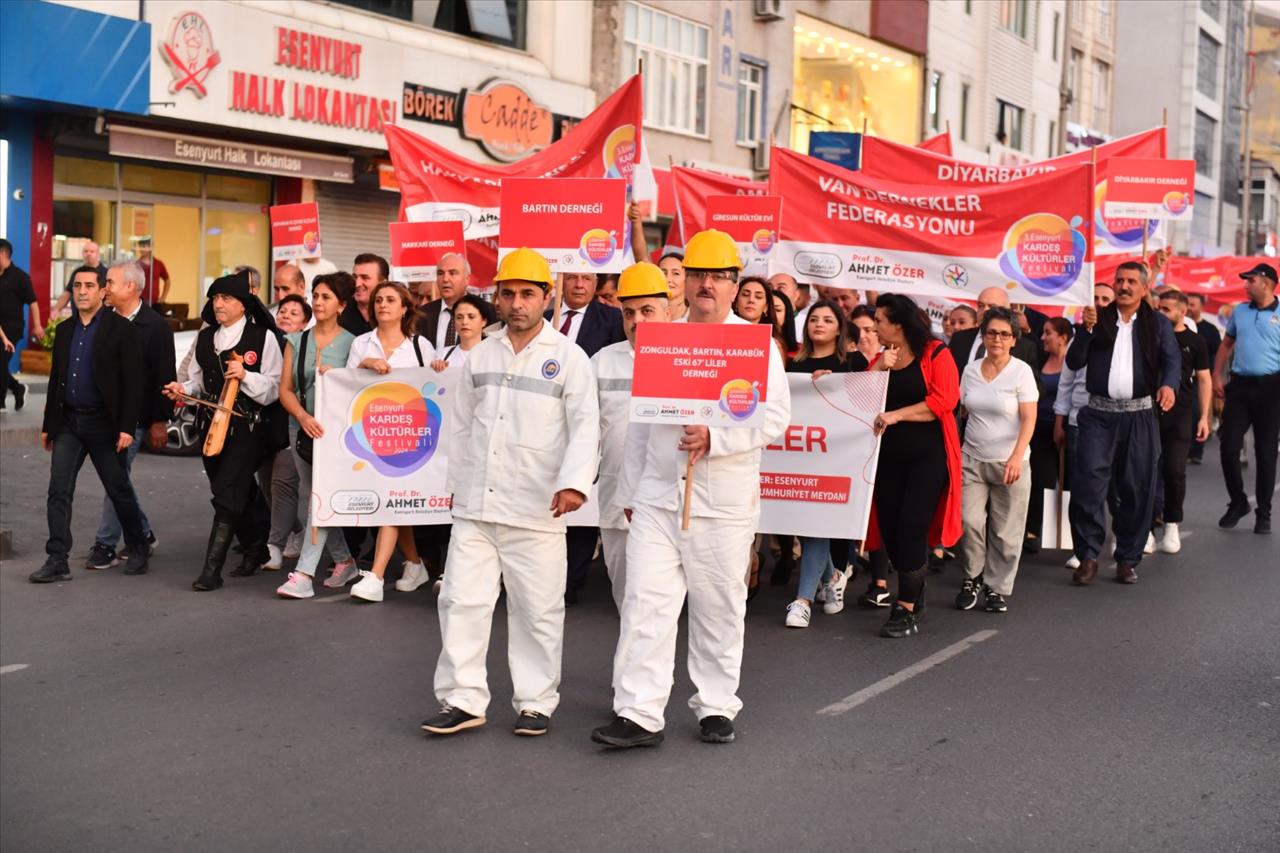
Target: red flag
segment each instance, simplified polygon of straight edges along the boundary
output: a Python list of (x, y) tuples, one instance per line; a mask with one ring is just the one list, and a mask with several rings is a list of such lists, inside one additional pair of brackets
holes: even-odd
[(767, 191), (767, 183), (692, 168), (675, 166), (670, 169), (676, 204), (676, 222), (672, 230), (681, 247), (695, 234), (707, 228), (706, 199), (714, 195), (764, 195)]
[(876, 178), (787, 150), (774, 148), (769, 193), (784, 198), (787, 210), (781, 226), (780, 254), (775, 266), (792, 271), (800, 280), (834, 286), (964, 298), (994, 284), (1008, 288), (1010, 301), (1040, 304), (1084, 304), (1092, 300), (1090, 208), (1093, 170), (1088, 164), (1059, 169), (1014, 182), (966, 187), (913, 185)]
[(506, 177), (609, 177), (626, 179), (629, 190), (640, 150), (642, 118), (641, 81), (636, 74), (557, 142), (513, 164), (491, 164), (472, 161), (397, 125), (386, 125), (384, 133), (401, 192), (401, 220), (414, 221), (461, 219), (467, 240), (497, 236), (500, 181)]
[(951, 135), (949, 129), (932, 137), (927, 138), (914, 147), (936, 153), (946, 157), (954, 157)]

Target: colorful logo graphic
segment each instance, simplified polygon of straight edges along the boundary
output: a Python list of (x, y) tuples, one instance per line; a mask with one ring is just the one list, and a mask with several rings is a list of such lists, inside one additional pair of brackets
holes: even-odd
[(943, 281), (948, 286), (957, 289), (964, 290), (967, 286), (969, 279), (966, 268), (959, 264), (952, 263), (945, 266), (942, 272)]
[(303, 237), (303, 247), (309, 252), (315, 253), (318, 250), (320, 243), (319, 231), (306, 231)]
[(721, 388), (719, 405), (722, 411), (729, 415), (731, 419), (738, 421), (747, 420), (756, 410), (760, 401), (760, 394), (758, 383), (752, 383), (742, 379), (736, 379), (728, 382)]
[(1069, 223), (1057, 215), (1040, 213), (1025, 217), (1014, 224), (1006, 234), (1003, 251), (998, 259), (1001, 272), (1037, 296), (1054, 296), (1070, 288), (1080, 275), (1086, 253), (1085, 236), (1077, 229), (1083, 222), (1077, 216)]
[(1163, 207), (1174, 216), (1181, 216), (1187, 210), (1191, 203), (1190, 197), (1185, 193), (1177, 191), (1171, 191), (1164, 196), (1163, 203)]
[(611, 261), (617, 249), (617, 239), (616, 232), (605, 231), (604, 229), (597, 228), (587, 231), (582, 237), (580, 243), (580, 256), (593, 266), (603, 266)]
[(622, 178), (627, 181), (628, 185), (632, 182), (634, 169), (638, 156), (635, 126), (628, 124), (614, 129), (606, 139), (602, 153), (605, 169), (604, 177), (615, 178)]
[(382, 476), (402, 477), (417, 471), (431, 459), (441, 437), (442, 411), (435, 398), (446, 392), (430, 381), (420, 389), (401, 382), (380, 382), (364, 389), (353, 401), (349, 415), (350, 425), (343, 433), (341, 445), (359, 459), (352, 468), (359, 471), (367, 462)]
[(175, 94), (188, 88), (199, 98), (205, 97), (208, 93), (205, 83), (211, 72), (220, 63), (220, 55), (214, 46), (211, 30), (205, 18), (200, 13), (188, 11), (174, 17), (165, 40), (160, 45), (160, 51), (175, 78), (168, 85), (169, 92)]
[(1122, 218), (1109, 218), (1104, 216), (1107, 181), (1103, 180), (1098, 183), (1095, 189), (1094, 225), (1095, 239), (1095, 246), (1108, 246), (1118, 249), (1132, 249), (1141, 247), (1144, 228), (1149, 238), (1155, 233), (1159, 224), (1158, 220), (1148, 220), (1130, 217)]
[(767, 255), (777, 244), (776, 233), (768, 229), (759, 229), (752, 235), (751, 245), (758, 254), (763, 255)]
[(546, 379), (550, 380), (557, 376), (561, 369), (560, 363), (554, 359), (548, 359), (541, 365), (541, 375)]

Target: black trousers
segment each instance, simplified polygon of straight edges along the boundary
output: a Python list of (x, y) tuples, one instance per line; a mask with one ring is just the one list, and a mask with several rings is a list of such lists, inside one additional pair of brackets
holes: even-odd
[(0, 409), (6, 405), (6, 395), (10, 392), (16, 393), (20, 387), (20, 384), (10, 371), (9, 364), (12, 354), (6, 352), (0, 351), (0, 377), (4, 381), (0, 388)]
[(917, 602), (923, 588), (930, 545), (928, 533), (939, 502), (949, 482), (945, 451), (940, 436), (934, 441), (922, 442), (912, 447), (901, 447), (885, 456), (883, 443), (874, 490), (877, 523), (888, 561), (898, 573), (898, 600), (906, 602)]
[(1030, 451), (1030, 463), (1031, 485), (1025, 528), (1027, 534), (1038, 537), (1042, 534), (1044, 496), (1044, 490), (1056, 488), (1058, 476), (1058, 451), (1053, 439), (1054, 423), (1052, 419), (1046, 421), (1042, 419), (1037, 421), (1029, 447)]
[(1162, 487), (1157, 488), (1156, 514), (1167, 523), (1181, 523), (1184, 518), (1184, 504), (1186, 492), (1186, 468), (1194, 433), (1195, 411), (1191, 406), (1180, 405), (1160, 415), (1159, 420), (1161, 447), (1161, 475)]
[(566, 537), (567, 565), (567, 589), (576, 591), (582, 589), (586, 584), (591, 563), (599, 536), (599, 528), (575, 527), (567, 527)]
[(215, 522), (231, 523), (235, 528), (236, 536), (245, 547), (265, 543), (270, 523), (270, 510), (256, 482), (256, 473), (266, 454), (265, 431), (260, 427), (253, 431), (242, 425), (232, 425), (220, 455), (202, 457), (203, 466), (210, 483)]
[(1156, 418), (1150, 409), (1131, 412), (1105, 412), (1085, 406), (1078, 414), (1078, 454), (1069, 515), (1073, 535), (1075, 556), (1082, 561), (1099, 557), (1105, 538), (1104, 511), (1109, 503), (1112, 516), (1112, 528), (1116, 538), (1115, 557), (1117, 561), (1136, 566), (1140, 562), (1152, 521), (1160, 450), (1160, 442)]
[(115, 446), (120, 434), (103, 412), (77, 412), (66, 408), (62, 427), (53, 439), (52, 456), (47, 500), (48, 536), (46, 551), (50, 559), (65, 565), (73, 543), (71, 532), (72, 504), (77, 476), (86, 458), (90, 459), (122, 525), (125, 542), (131, 552), (146, 547), (140, 510), (130, 483), (124, 453), (118, 453)]
[(1221, 458), (1225, 483), (1232, 503), (1242, 504), (1247, 502), (1240, 459), (1246, 433), (1252, 426), (1256, 460), (1255, 498), (1258, 515), (1269, 519), (1276, 476), (1277, 456), (1277, 443), (1280, 439), (1280, 373), (1268, 377), (1257, 378), (1233, 375), (1227, 385), (1220, 430)]

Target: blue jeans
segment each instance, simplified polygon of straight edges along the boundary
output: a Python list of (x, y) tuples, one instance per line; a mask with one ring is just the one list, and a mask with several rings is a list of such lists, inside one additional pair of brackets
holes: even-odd
[(313, 578), (326, 548), (335, 564), (353, 559), (341, 528), (318, 527), (316, 531), (316, 538), (313, 543), (310, 528), (311, 521), (312, 465), (301, 458), (294, 447), (283, 452), (292, 453), (298, 476), (298, 491), (297, 518), (303, 525), (302, 549), (294, 570)]
[(815, 538), (800, 536), (801, 546), (800, 574), (797, 597), (813, 601), (820, 583), (826, 583), (830, 581), (834, 571), (830, 550), (830, 540), (826, 538)]
[[(95, 544), (107, 548), (114, 549), (122, 534), (122, 527), (110, 498), (104, 496), (100, 525), (95, 537)], [(134, 441), (127, 450), (124, 463), (126, 474), (130, 474), (132, 464), (147, 434), (146, 429), (138, 428), (134, 434)], [(152, 535), (152, 530), (130, 478), (129, 487), (140, 514), (144, 533), (148, 538)]]

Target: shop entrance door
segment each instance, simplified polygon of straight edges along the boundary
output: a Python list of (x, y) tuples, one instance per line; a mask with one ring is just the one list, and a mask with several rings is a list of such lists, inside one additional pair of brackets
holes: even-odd
[(147, 276), (144, 300), (152, 305), (163, 304), (167, 311), (180, 319), (192, 314), (199, 304), (201, 245), (201, 211), (198, 205), (173, 204), (134, 199), (120, 203), (120, 248), (131, 257), (141, 263)]

